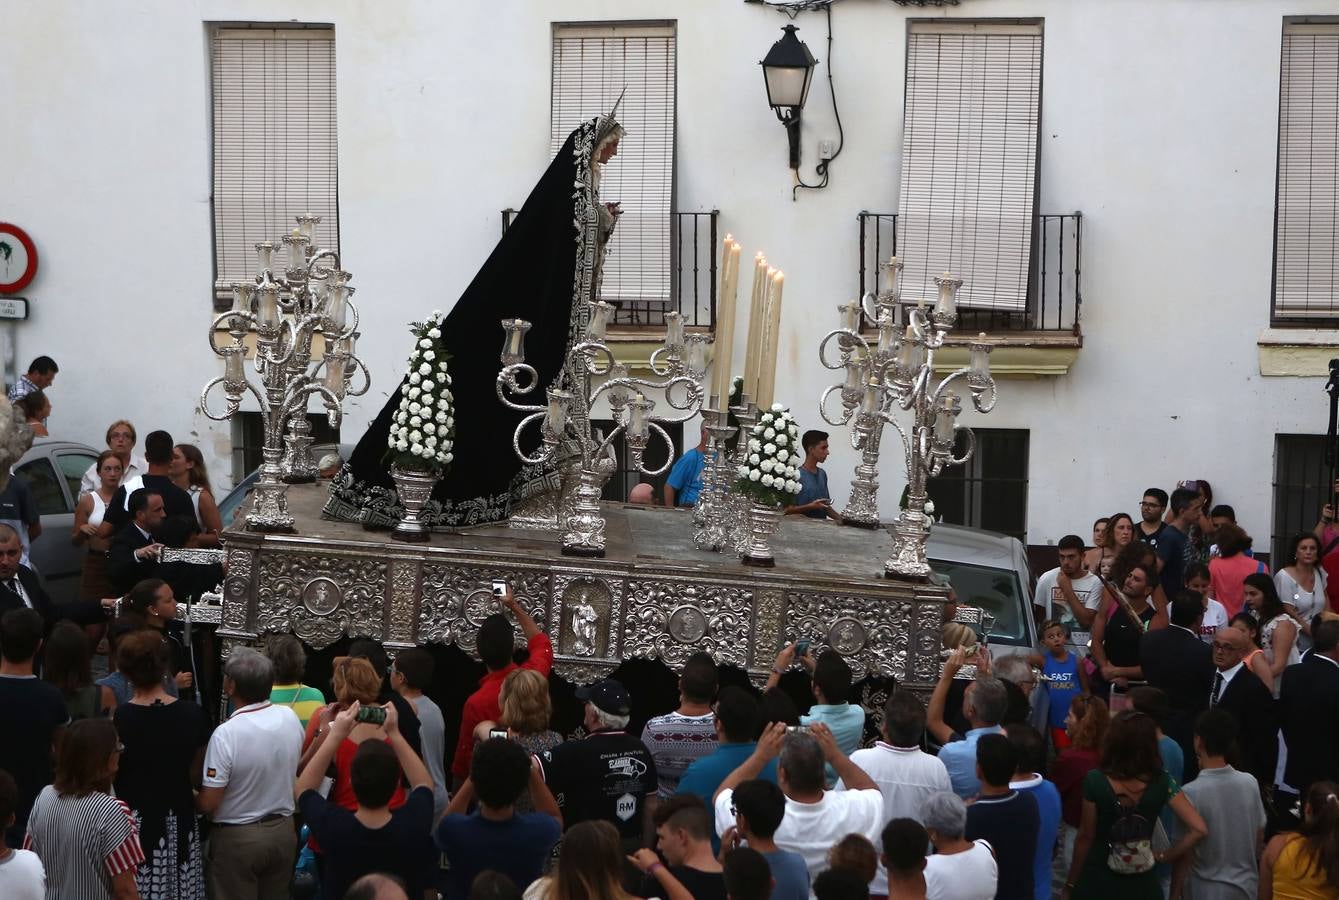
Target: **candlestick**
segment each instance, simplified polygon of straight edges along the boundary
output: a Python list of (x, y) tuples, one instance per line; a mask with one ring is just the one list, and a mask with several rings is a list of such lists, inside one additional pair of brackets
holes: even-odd
[(257, 255), (257, 276), (263, 277), (265, 272), (272, 269), (273, 254), (275, 247), (274, 243), (267, 241), (262, 241), (254, 245)]
[(666, 346), (675, 349), (682, 348), (684, 344), (684, 324), (682, 314), (677, 311), (665, 312), (665, 321), (667, 328)]
[(764, 305), (765, 293), (764, 280), (766, 276), (766, 259), (760, 251), (756, 256), (750, 308), (749, 328), (747, 336), (743, 394), (755, 398), (758, 380), (759, 352), (762, 342), (762, 333), (765, 326), (765, 309)]
[(784, 276), (780, 271), (772, 270), (767, 307), (766, 345), (763, 349), (760, 365), (760, 384), (758, 389), (759, 409), (768, 410), (775, 401), (775, 388), (776, 372), (779, 344), (779, 337)]
[(724, 403), (731, 393), (733, 347), (736, 311), (736, 299), (738, 280), (738, 270), (741, 247), (728, 235), (725, 244), (721, 294), (717, 309), (715, 368), (715, 376), (713, 380), (713, 392)]

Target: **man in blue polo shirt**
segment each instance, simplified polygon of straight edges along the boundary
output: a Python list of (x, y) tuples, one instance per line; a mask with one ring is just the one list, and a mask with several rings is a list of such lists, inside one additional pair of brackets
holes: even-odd
[[(927, 730), (942, 745), (938, 756), (947, 769), (954, 792), (964, 799), (970, 799), (980, 794), (981, 786), (977, 773), (976, 746), (981, 735), (1004, 732), (999, 724), (1008, 707), (1008, 694), (1003, 682), (979, 669), (977, 678), (966, 690), (962, 704), (963, 714), (971, 726), (965, 735), (955, 732), (944, 720), (945, 703), (954, 677), (967, 661), (960, 647), (949, 658), (931, 697), (927, 712)], [(980, 669), (988, 669), (988, 663), (982, 663)]]
[[(716, 790), (725, 778), (751, 756), (756, 747), (756, 734), (759, 726), (760, 704), (749, 692), (737, 686), (726, 686), (719, 691), (715, 709), (715, 724), (717, 743), (715, 751), (692, 762), (685, 771), (678, 784), (677, 794), (694, 794), (710, 804)], [(770, 760), (758, 778), (776, 782), (776, 760)]]
[(666, 506), (695, 506), (702, 487), (702, 477), (705, 465), (705, 451), (708, 441), (708, 434), (704, 426), (701, 432), (699, 444), (694, 448), (687, 451), (676, 461), (667, 480), (664, 493)]

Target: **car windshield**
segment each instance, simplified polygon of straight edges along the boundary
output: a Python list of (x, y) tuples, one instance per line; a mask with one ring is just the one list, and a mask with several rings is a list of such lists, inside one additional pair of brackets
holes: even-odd
[(935, 571), (949, 578), (960, 606), (980, 607), (996, 618), (990, 636), (990, 643), (1017, 646), (1029, 644), (1025, 618), (1027, 613), (1023, 590), (1017, 573), (1012, 570), (934, 559), (930, 563)]
[(246, 499), (250, 494), (258, 478), (258, 473), (253, 472), (240, 484), (231, 491), (218, 505), (220, 515), (223, 527), (228, 528), (234, 521), (239, 510)]

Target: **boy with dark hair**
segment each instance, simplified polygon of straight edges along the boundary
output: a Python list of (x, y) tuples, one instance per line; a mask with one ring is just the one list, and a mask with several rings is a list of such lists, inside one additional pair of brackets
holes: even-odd
[(712, 709), (718, 686), (718, 674), (714, 659), (704, 651), (691, 655), (684, 666), (679, 681), (680, 704), (673, 712), (649, 719), (640, 737), (655, 760), (658, 777), (658, 796), (663, 800), (675, 794), (685, 771), (694, 761), (713, 752), (716, 747), (715, 716)]
[(32, 608), (6, 611), (0, 619), (0, 721), (10, 726), (0, 745), (0, 767), (14, 778), (18, 791), (13, 820), (7, 827), (6, 841), (10, 847), (21, 846), (29, 814), (35, 799), (44, 787), (52, 782), (54, 750), (64, 728), (70, 720), (63, 697), (54, 685), (37, 679), (34, 673), (34, 660), (41, 647), (45, 626), (41, 616)]
[(434, 822), (441, 816), (448, 802), (448, 784), (445, 769), (445, 723), (440, 707), (423, 692), (432, 684), (435, 668), (435, 661), (427, 650), (417, 647), (401, 650), (390, 669), (390, 683), (393, 690), (402, 698), (410, 703), (417, 717), (423, 758), (433, 779), (434, 797)]
[(18, 786), (8, 772), (0, 769), (0, 896), (10, 900), (44, 900), (46, 884), (43, 864), (35, 852), (15, 847), (10, 849), (5, 836), (6, 830), (15, 823), (19, 797)]
[[(710, 803), (717, 788), (724, 779), (752, 754), (756, 746), (755, 737), (759, 726), (760, 702), (748, 691), (733, 684), (720, 689), (715, 706), (713, 721), (716, 740), (713, 752), (699, 758), (687, 767), (678, 784), (678, 793), (696, 795), (706, 803)], [(776, 783), (776, 763), (772, 760), (758, 777)]]
[(882, 849), (881, 862), (888, 873), (888, 897), (909, 900), (919, 900), (926, 897), (926, 885), (924, 874), (926, 863), (926, 849), (929, 844), (929, 837), (925, 828), (917, 820), (908, 818), (895, 818), (886, 825), (881, 836)]
[[(294, 790), (300, 812), (325, 854), (325, 867), (322, 878), (322, 898), (338, 900), (355, 881), (372, 872), (394, 873), (406, 883), (410, 896), (421, 897), (435, 882), (438, 859), (431, 842), (432, 812), (431, 775), (400, 732), (396, 706), (384, 705), (386, 741), (367, 739), (357, 747), (349, 777), (359, 807), (352, 812), (328, 801), (317, 791), (339, 748), (355, 726), (360, 705), (357, 701), (337, 715), (329, 727), (330, 733), (299, 774)], [(402, 772), (411, 787), (403, 805), (392, 812), (388, 805), (399, 784)]]
[[(490, 869), (506, 874), (522, 892), (541, 875), (543, 865), (561, 835), (562, 821), (558, 806), (530, 755), (519, 744), (504, 738), (493, 738), (480, 744), (472, 757), (470, 776), (456, 793), (446, 813), (435, 829), (436, 842), (450, 862), (450, 878), (446, 895), (449, 900), (468, 898), (473, 879), (481, 872)], [(518, 814), (513, 806), (528, 785), (536, 812)], [(466, 813), (475, 798), (479, 808), (472, 814)]]
[(509, 585), (498, 598), (498, 602), (516, 618), (527, 641), (528, 659), (519, 666), (514, 662), (514, 631), (510, 622), (502, 612), (489, 616), (480, 627), (477, 640), (477, 650), (487, 672), (479, 681), (479, 687), (466, 701), (462, 710), (458, 739), (452, 766), (454, 781), (459, 785), (470, 772), (470, 762), (474, 744), (474, 730), (482, 721), (497, 721), (502, 716), (498, 698), (502, 683), (512, 670), (522, 667), (535, 670), (547, 678), (552, 667), (553, 655), (552, 643), (517, 600)]
[(1038, 809), (1039, 829), (1036, 839), (1033, 879), (1036, 900), (1050, 900), (1052, 859), (1061, 821), (1061, 799), (1057, 787), (1043, 777), (1047, 755), (1045, 740), (1037, 730), (1023, 723), (1006, 725), (1006, 734), (1015, 751), (1017, 760), (1015, 773), (1008, 787), (1034, 798)]
[[(679, 795), (660, 803), (653, 814), (658, 850), (664, 858), (670, 873), (696, 898), (726, 898), (725, 882), (722, 874), (723, 868), (711, 850), (712, 823), (710, 814), (700, 798), (689, 795)], [(661, 886), (652, 872), (645, 876), (640, 896), (656, 896)]]
[(981, 787), (977, 800), (968, 807), (965, 838), (970, 841), (985, 839), (994, 850), (998, 866), (997, 897), (1022, 899), (1034, 896), (1034, 863), (1040, 825), (1039, 811), (1034, 797), (1012, 788), (1010, 784), (1017, 770), (1018, 754), (1008, 737), (1002, 734), (984, 734), (976, 743), (976, 768)]
[(1100, 606), (1103, 589), (1101, 580), (1096, 573), (1087, 572), (1084, 565), (1085, 542), (1079, 535), (1070, 534), (1062, 537), (1056, 544), (1058, 566), (1039, 575), (1034, 596), (1034, 606), (1040, 610), (1039, 620), (1060, 620), (1071, 632), (1068, 641), (1074, 651), (1087, 646), (1089, 630)]
[(845, 869), (829, 869), (819, 874), (813, 881), (813, 894), (816, 900), (868, 900), (870, 895), (867, 883), (863, 882), (857, 873)]
[(773, 838), (785, 814), (785, 796), (774, 782), (756, 779), (740, 783), (734, 791), (735, 825), (720, 836), (728, 858), (733, 849), (742, 841), (762, 855), (769, 866), (773, 881), (772, 900), (806, 900), (809, 895), (810, 880), (805, 860), (800, 854), (778, 848)]
[(818, 519), (831, 518), (841, 523), (841, 517), (832, 506), (826, 472), (818, 467), (827, 459), (829, 454), (828, 433), (817, 430), (808, 430), (801, 436), (801, 445), (806, 457), (798, 469), (801, 488), (792, 505), (785, 506), (784, 513), (788, 515), (795, 514)]
[[(815, 700), (808, 713), (801, 716), (801, 725), (808, 726), (821, 722), (831, 730), (842, 753), (848, 756), (858, 748), (863, 733), (865, 714), (862, 706), (848, 702), (852, 679), (851, 669), (838, 652), (831, 649), (823, 653), (815, 663), (811, 654), (806, 653), (801, 659), (802, 664), (812, 668), (812, 693)], [(829, 764), (825, 769), (828, 788), (836, 784), (836, 772)]]
[(167, 431), (157, 430), (146, 435), (144, 450), (147, 471), (143, 475), (123, 481), (106, 508), (98, 534), (99, 538), (110, 539), (134, 518), (130, 506), (131, 497), (138, 490), (145, 489), (161, 495), (164, 516), (193, 521), (196, 515), (194, 505), (189, 494), (172, 482), (169, 473), (175, 446), (172, 436)]
[(1057, 753), (1067, 748), (1070, 744), (1065, 725), (1071, 703), (1075, 697), (1090, 692), (1088, 675), (1077, 654), (1070, 648), (1070, 629), (1063, 620), (1049, 619), (1042, 623), (1039, 629), (1045, 654), (1029, 654), (1028, 661), (1033, 668), (1041, 670), (1044, 688), (1048, 701), (1047, 724), (1051, 741)]

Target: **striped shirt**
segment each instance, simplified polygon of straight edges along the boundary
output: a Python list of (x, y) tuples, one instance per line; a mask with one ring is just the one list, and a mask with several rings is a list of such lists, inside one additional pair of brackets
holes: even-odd
[(47, 897), (77, 897), (81, 900), (112, 900), (112, 879), (123, 872), (135, 869), (144, 859), (133, 814), (127, 805), (105, 793), (95, 792), (82, 797), (58, 794), (54, 786), (48, 785), (39, 794), (29, 819), (23, 847), (37, 853), (47, 871)]

